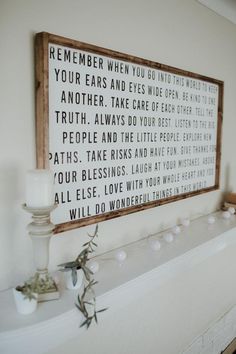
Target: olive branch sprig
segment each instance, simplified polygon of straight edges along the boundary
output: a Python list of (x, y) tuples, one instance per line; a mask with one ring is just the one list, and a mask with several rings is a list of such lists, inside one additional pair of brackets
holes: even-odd
[[(103, 312), (107, 310), (107, 308), (96, 310), (96, 299), (94, 291), (92, 287), (98, 283), (92, 279), (84, 288), (83, 292), (81, 296), (78, 295), (78, 304), (75, 304), (78, 309), (84, 314), (85, 320), (81, 323), (80, 327), (87, 326), (87, 330), (91, 324), (94, 319), (97, 324), (98, 322), (97, 314)], [(94, 296), (92, 298), (90, 301), (86, 301), (85, 299), (88, 292), (92, 292)]]
[[(93, 235), (88, 234), (90, 240), (83, 245), (84, 249), (78, 256), (76, 260), (80, 264), (82, 269), (84, 273), (87, 284), (84, 287), (82, 294), (78, 294), (77, 299), (78, 303), (74, 304), (83, 315), (85, 319), (81, 324), (80, 327), (86, 326), (87, 330), (93, 321), (98, 322), (97, 314), (103, 312), (107, 310), (107, 308), (99, 309), (101, 310), (96, 310), (96, 298), (94, 288), (93, 288), (98, 282), (94, 280), (93, 276), (93, 272), (85, 265), (89, 259), (89, 255), (92, 254), (97, 246), (96, 242), (94, 241), (98, 236), (98, 226), (97, 224)], [(91, 299), (90, 297), (87, 301), (87, 297), (90, 292)]]

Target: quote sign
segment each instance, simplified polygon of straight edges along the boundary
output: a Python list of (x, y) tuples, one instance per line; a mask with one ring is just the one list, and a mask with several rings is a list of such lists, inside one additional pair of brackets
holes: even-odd
[(43, 32), (36, 35), (36, 103), (37, 167), (42, 168), (49, 168), (54, 172), (55, 188), (55, 202), (59, 205), (53, 213), (52, 218), (58, 232), (93, 223), (213, 190), (219, 188), (220, 144), (222, 117), (223, 82), (153, 62)]

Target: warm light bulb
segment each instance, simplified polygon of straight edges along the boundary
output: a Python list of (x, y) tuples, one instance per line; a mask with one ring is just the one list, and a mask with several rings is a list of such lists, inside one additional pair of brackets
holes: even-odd
[(214, 224), (216, 220), (214, 216), (209, 216), (208, 219), (208, 224)]
[(89, 262), (89, 263), (88, 267), (93, 274), (97, 273), (99, 269), (99, 263), (96, 261), (93, 261)]
[(232, 216), (231, 215), (229, 211), (226, 211), (222, 212), (222, 216), (224, 219), (228, 219)]
[(127, 255), (125, 251), (124, 250), (120, 250), (116, 252), (115, 255), (116, 260), (120, 263), (124, 262), (127, 257)]
[(173, 233), (168, 233), (163, 236), (165, 240), (167, 243), (171, 243), (172, 242), (174, 238), (172, 234)]
[(190, 224), (190, 220), (187, 218), (182, 218), (181, 220), (181, 224), (186, 227), (188, 227)]
[(235, 214), (235, 208), (234, 207), (230, 207), (229, 206), (228, 211), (231, 215)]
[(161, 243), (157, 240), (150, 240), (149, 243), (152, 250), (156, 251), (160, 250), (161, 246)]
[(181, 231), (180, 227), (176, 225), (176, 227), (175, 225), (172, 229), (172, 233), (175, 235), (179, 234)]

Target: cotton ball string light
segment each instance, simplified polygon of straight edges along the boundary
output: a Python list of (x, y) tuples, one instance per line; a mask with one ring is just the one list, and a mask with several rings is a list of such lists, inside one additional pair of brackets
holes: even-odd
[(180, 227), (176, 225), (176, 227), (175, 225), (172, 229), (172, 233), (175, 235), (179, 234), (181, 231)]
[(166, 233), (163, 237), (166, 242), (169, 243), (173, 242), (173, 240), (174, 238), (172, 233)]
[(214, 224), (216, 220), (214, 216), (209, 216), (207, 222), (208, 220), (208, 224)]
[(88, 267), (93, 274), (97, 273), (99, 270), (99, 263), (96, 261), (91, 261), (88, 266)]
[(160, 244), (159, 240), (157, 240), (151, 239), (153, 240), (149, 240), (149, 244), (151, 249), (155, 251), (156, 251), (160, 250), (161, 246), (161, 242)]
[(186, 226), (184, 227), (188, 227), (190, 224), (190, 220), (187, 218), (182, 218), (181, 221), (181, 225)]
[(115, 254), (115, 259), (120, 263), (124, 262), (127, 257), (127, 253), (123, 250), (118, 250)]
[(231, 217), (231, 213), (229, 211), (226, 211), (222, 212), (222, 217), (227, 220), (228, 219)]
[(229, 206), (228, 211), (231, 215), (235, 214), (235, 208), (234, 207), (230, 207)]

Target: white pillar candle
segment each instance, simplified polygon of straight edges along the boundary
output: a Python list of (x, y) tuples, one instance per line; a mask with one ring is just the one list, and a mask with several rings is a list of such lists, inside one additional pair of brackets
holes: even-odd
[(27, 171), (26, 178), (26, 206), (34, 208), (41, 208), (50, 206), (54, 205), (54, 196), (53, 179), (53, 175), (52, 171), (44, 169), (36, 169)]

